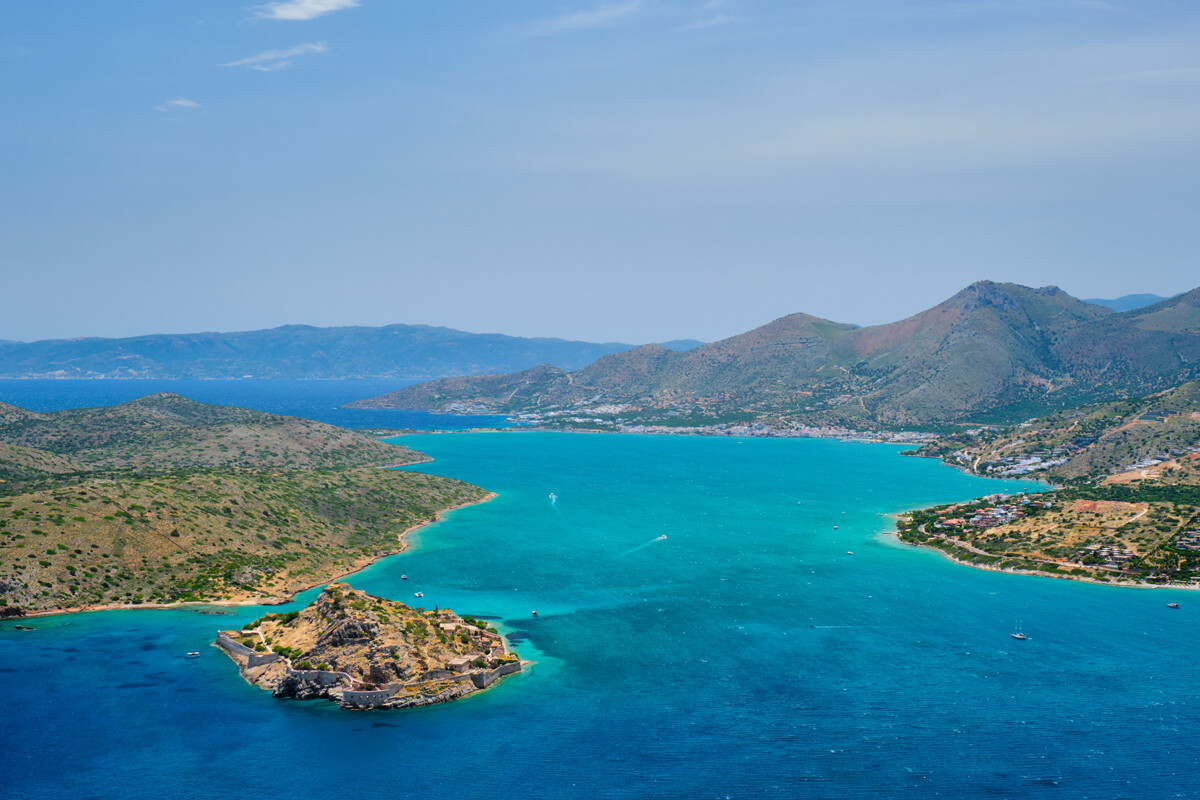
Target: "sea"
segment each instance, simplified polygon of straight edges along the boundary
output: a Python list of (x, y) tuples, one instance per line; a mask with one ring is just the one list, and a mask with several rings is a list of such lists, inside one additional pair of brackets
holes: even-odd
[(47, 411), (113, 405), (161, 392), (176, 393), (200, 402), (251, 408), (271, 413), (303, 417), (351, 429), (419, 429), (459, 430), (476, 427), (505, 427), (509, 425), (502, 416), (440, 414), (418, 411), (390, 409), (342, 409), (343, 404), (388, 393), (419, 381), (401, 379), (319, 380), (131, 380), (0, 379), (0, 401), (33, 411)]
[[(246, 683), (212, 642), (216, 630), (253, 620), (263, 608), (111, 611), (32, 619), (30, 632), (0, 622), (0, 789), (13, 798), (315, 797), (420, 798), (1129, 798), (1200, 797), (1200, 637), (1196, 637), (1200, 600), (1176, 590), (1122, 588), (976, 570), (895, 541), (891, 515), (909, 508), (1040, 486), (976, 478), (927, 459), (903, 457), (899, 446), (834, 441), (524, 432), (453, 432), (403, 436), (397, 440), (434, 456), (414, 469), (468, 480), (498, 493), (489, 503), (459, 509), (412, 535), (409, 549), (348, 578), (369, 593), (492, 619), (531, 666), (495, 688), (451, 704), (406, 711), (349, 712), (323, 702), (282, 700)], [(278, 410), (278, 395), (237, 389), (240, 404)], [(327, 387), (313, 394), (314, 408), (341, 396)], [(19, 404), (0, 384), (0, 400)], [(314, 589), (283, 610), (312, 600)]]

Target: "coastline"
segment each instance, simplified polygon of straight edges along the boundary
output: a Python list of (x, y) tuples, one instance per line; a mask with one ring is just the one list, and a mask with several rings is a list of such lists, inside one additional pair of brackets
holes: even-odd
[(1200, 591), (1200, 584), (1162, 584), (1126, 581), (1104, 581), (1085, 576), (1052, 573), (1033, 570), (1026, 570), (1010, 568), (1004, 568), (962, 560), (939, 548), (926, 544), (904, 541), (895, 530), (880, 532), (886, 537), (893, 540), (898, 545), (933, 551), (947, 560), (955, 564), (980, 570), (1013, 575), (1020, 575), (1072, 581), (1116, 588), (1151, 589), (1173, 589), (1189, 591)]
[[(77, 614), (102, 611), (183, 609), (212, 607), (233, 608), (252, 606), (278, 606), (293, 602), (298, 594), (355, 574), (379, 561), (402, 553), (408, 549), (407, 537), (411, 533), (442, 520), (444, 514), (463, 508), (488, 502), (498, 496), (496, 492), (489, 492), (481, 498), (437, 511), (434, 519), (414, 524), (397, 534), (397, 547), (394, 551), (356, 561), (352, 567), (327, 578), (307, 584), (285, 595), (265, 597), (242, 593), (231, 599), (200, 600), (175, 603), (111, 604), (90, 605), (82, 607), (58, 608), (27, 611), (23, 616), (7, 618), (4, 622), (18, 622), (34, 618)], [(411, 463), (427, 463), (434, 460), (430, 457), (425, 461)]]

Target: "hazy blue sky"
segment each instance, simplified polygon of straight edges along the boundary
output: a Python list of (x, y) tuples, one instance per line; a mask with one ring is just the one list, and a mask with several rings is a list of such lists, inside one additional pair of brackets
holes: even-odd
[(797, 310), (862, 324), (890, 321), (929, 307), (976, 279), (1059, 286), (1081, 297), (1180, 292), (1200, 284), (1200, 3), (1151, 0), (844, 0), (445, 0), (290, 0), (259, 5), (220, 0), (0, 0), (0, 340), (258, 328), (287, 323), (342, 324), (431, 323), (477, 331), (637, 342), (683, 337), (719, 339)]

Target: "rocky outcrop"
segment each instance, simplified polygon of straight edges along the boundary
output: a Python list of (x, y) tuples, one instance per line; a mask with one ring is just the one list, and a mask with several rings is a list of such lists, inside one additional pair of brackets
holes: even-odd
[(238, 664), (245, 679), (279, 697), (332, 700), (345, 708), (407, 708), (450, 701), (489, 687), (502, 678), (522, 670), (522, 661), (508, 649), (503, 637), (485, 623), (447, 610), (426, 611), (360, 592), (341, 582), (331, 585), (304, 611), (268, 615), (240, 630), (219, 632), (216, 643)]

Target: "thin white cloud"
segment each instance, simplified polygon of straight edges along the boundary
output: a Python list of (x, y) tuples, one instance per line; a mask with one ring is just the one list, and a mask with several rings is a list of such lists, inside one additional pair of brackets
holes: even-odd
[(628, 0), (626, 2), (602, 5), (592, 10), (576, 12), (546, 19), (534, 24), (528, 28), (528, 32), (535, 35), (551, 35), (593, 29), (613, 25), (634, 16), (644, 8), (644, 0)]
[(898, 187), (970, 175), (963, 187), (982, 176), (1021, 170), (1024, 175), (1085, 168), (1119, 182), (1121, 171), (1152, 161), (1156, 166), (1171, 160), (1195, 170), (1194, 142), (1200, 141), (1200, 110), (1192, 100), (1200, 83), (1200, 56), (1193, 33), (1064, 44), (1061, 40), (993, 35), (991, 31), (935, 47), (926, 42), (864, 52), (833, 53), (815, 59), (798, 48), (796, 57), (780, 61), (777, 73), (720, 84), (704, 99), (615, 94), (600, 107), (561, 105), (546, 122), (545, 139), (531, 135), (534, 147), (508, 156), (509, 163), (527, 164), (530, 168), (615, 176), (668, 186), (680, 180), (739, 187), (785, 179), (790, 193), (836, 174)]
[(266, 72), (280, 71), (291, 66), (291, 59), (303, 55), (325, 53), (329, 48), (325, 42), (304, 43), (293, 47), (280, 50), (269, 50), (243, 59), (219, 65), (226, 67), (244, 67)]
[(198, 108), (202, 106), (199, 103), (185, 98), (177, 98), (168, 101), (155, 107), (156, 111), (165, 113), (177, 108)]
[(732, 15), (723, 13), (719, 13), (712, 16), (695, 21), (682, 27), (681, 30), (695, 30), (725, 25), (732, 23), (737, 19)]
[(360, 6), (359, 0), (282, 0), (278, 2), (271, 2), (255, 8), (255, 17), (265, 19), (292, 21), (305, 21), (337, 11)]

